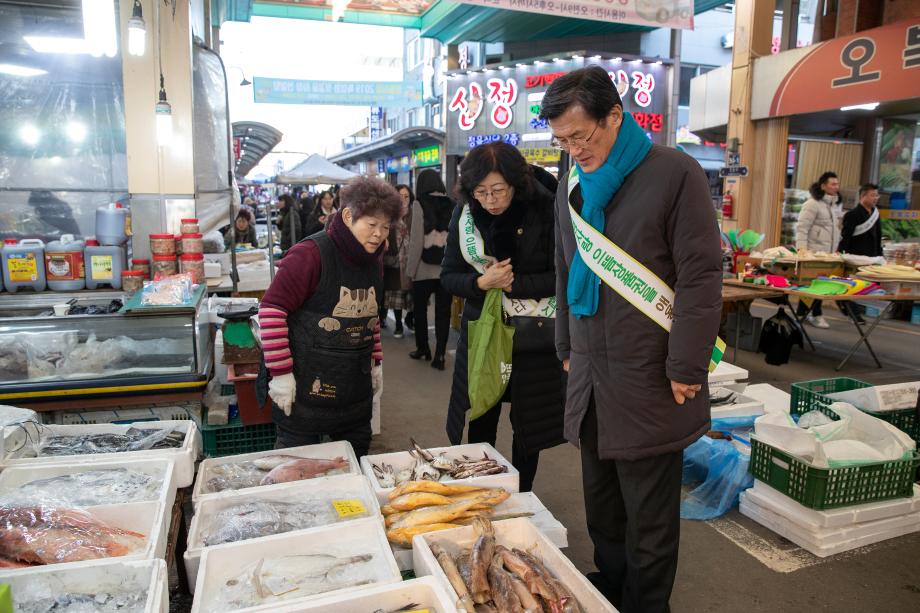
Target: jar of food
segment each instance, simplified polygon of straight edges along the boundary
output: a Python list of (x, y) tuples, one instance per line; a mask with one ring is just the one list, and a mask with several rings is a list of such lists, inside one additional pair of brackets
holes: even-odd
[(181, 235), (175, 235), (174, 240), (175, 240), (176, 248), (176, 254), (177, 256), (181, 256), (183, 252), (183, 245), (181, 239)]
[(174, 258), (176, 254), (176, 242), (175, 237), (171, 234), (150, 234), (150, 241), (151, 251), (154, 256), (170, 256)]
[(181, 238), (182, 252), (184, 254), (203, 254), (204, 251), (202, 234), (198, 233), (191, 233), (189, 234), (183, 234)]
[(143, 273), (145, 279), (150, 279), (151, 273), (151, 265), (149, 259), (145, 259), (134, 258), (132, 261), (132, 270), (139, 271)]
[(163, 255), (154, 255), (151, 269), (154, 279), (163, 276), (168, 276), (177, 274), (177, 262), (175, 256)]
[(133, 294), (143, 289), (144, 281), (144, 272), (139, 270), (126, 270), (121, 272), (122, 288), (127, 294)]
[(199, 284), (205, 282), (204, 259), (203, 253), (184, 253), (180, 259), (180, 273), (191, 273), (193, 278), (194, 283)]
[(180, 219), (180, 234), (196, 234), (200, 233), (198, 219), (193, 218)]

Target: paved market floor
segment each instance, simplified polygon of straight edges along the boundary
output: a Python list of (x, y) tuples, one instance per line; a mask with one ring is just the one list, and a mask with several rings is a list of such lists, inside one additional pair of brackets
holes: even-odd
[[(851, 613), (885, 611), (920, 611), (920, 534), (903, 537), (821, 560), (734, 511), (713, 522), (682, 521), (680, 566), (672, 599), (673, 612), (844, 611)], [(382, 433), (373, 441), (371, 453), (405, 449), (410, 435), (426, 446), (448, 445), (444, 427), (453, 361), (451, 354), (445, 372), (434, 371), (426, 362), (413, 362), (406, 354), (415, 347), (413, 336), (394, 340), (391, 329), (384, 331), (384, 383)], [(575, 448), (567, 444), (542, 453), (534, 491), (569, 531), (568, 555), (583, 573), (592, 570), (592, 546), (585, 530), (579, 455)], [(735, 363), (750, 371), (750, 383), (770, 383), (788, 392), (791, 382), (836, 376), (833, 369), (857, 338), (854, 327), (832, 306), (825, 310), (831, 330), (809, 330), (817, 347), (817, 353), (796, 349), (789, 364), (779, 367), (765, 365), (762, 355), (741, 351)], [(873, 346), (886, 368), (879, 371), (863, 348), (841, 374), (875, 383), (920, 380), (920, 326), (895, 321), (883, 323), (872, 337)], [(510, 458), (511, 430), (505, 411), (497, 447)], [(775, 312), (776, 306), (754, 304), (754, 315), (768, 317)]]

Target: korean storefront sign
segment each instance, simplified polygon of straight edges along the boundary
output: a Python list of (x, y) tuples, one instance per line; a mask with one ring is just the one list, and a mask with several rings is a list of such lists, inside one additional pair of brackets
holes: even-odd
[(395, 174), (401, 172), (408, 172), (411, 168), (411, 162), (410, 157), (407, 155), (397, 158), (388, 158), (386, 161), (386, 170), (388, 173)]
[(694, 4), (693, 0), (617, 0), (613, 3), (609, 0), (458, 0), (462, 3), (501, 9), (520, 11), (563, 17), (627, 24), (684, 29), (693, 29)]
[(415, 107), (422, 105), (422, 82), (334, 81), (318, 81), (257, 77), (253, 79), (254, 102), (259, 103), (302, 104), (307, 105), (342, 105), (388, 107)]
[(806, 47), (786, 51), (773, 56), (761, 58), (755, 61), (752, 95), (752, 119), (758, 119), (808, 113), (876, 102), (914, 99), (920, 97), (920, 18), (914, 18)]
[(441, 163), (440, 145), (434, 145), (426, 148), (417, 149), (413, 152), (412, 161), (412, 167), (424, 167), (439, 166)]
[(520, 152), (530, 164), (549, 164), (558, 163), (561, 157), (561, 153), (558, 149), (551, 147), (521, 147)]
[(555, 62), (543, 62), (512, 68), (452, 76), (448, 81), (448, 113), (446, 155), (463, 155), (471, 148), (496, 140), (503, 140), (520, 148), (540, 149), (550, 147), (551, 134), (548, 122), (539, 118), (541, 100), (547, 89), (555, 80), (573, 70), (591, 64), (598, 64), (607, 70), (623, 101), (625, 110), (631, 112), (653, 142), (662, 144), (666, 141), (665, 116), (667, 106), (668, 66), (642, 60), (562, 59)]

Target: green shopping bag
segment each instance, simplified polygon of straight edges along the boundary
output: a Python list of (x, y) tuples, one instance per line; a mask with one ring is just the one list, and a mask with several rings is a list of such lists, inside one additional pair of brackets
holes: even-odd
[(503, 320), (502, 297), (502, 289), (491, 289), (487, 293), (480, 319), (468, 322), (468, 392), (470, 403), (470, 420), (477, 419), (498, 403), (505, 391), (511, 376), (514, 328), (505, 324)]

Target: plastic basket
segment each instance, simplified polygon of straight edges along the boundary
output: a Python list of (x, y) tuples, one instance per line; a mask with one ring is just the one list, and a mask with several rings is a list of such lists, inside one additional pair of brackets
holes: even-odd
[(218, 457), (269, 450), (274, 448), (276, 436), (274, 423), (261, 424), (248, 426), (242, 424), (240, 418), (236, 417), (225, 425), (202, 425), (201, 430), (203, 442), (203, 449), (205, 457)]
[[(871, 387), (872, 384), (856, 379), (842, 377), (838, 378), (816, 380), (796, 383), (792, 383), (790, 414), (795, 415), (801, 415), (812, 410), (818, 410), (835, 420), (840, 418), (828, 408), (835, 400), (826, 396), (829, 394)], [(876, 412), (856, 407), (865, 413), (889, 423), (906, 433), (920, 444), (920, 421), (918, 421), (916, 409), (912, 408), (892, 411)]]
[(751, 438), (752, 451), (750, 469), (754, 477), (809, 508), (821, 510), (913, 496), (914, 468), (920, 464), (920, 454), (914, 453), (911, 459), (836, 468), (818, 468), (755, 438)]

